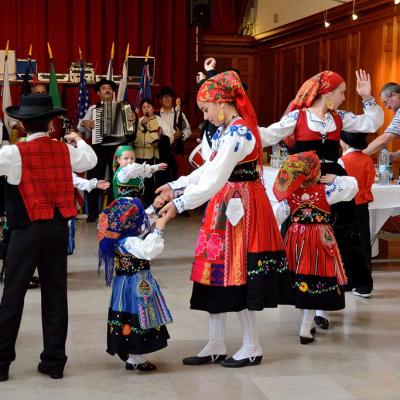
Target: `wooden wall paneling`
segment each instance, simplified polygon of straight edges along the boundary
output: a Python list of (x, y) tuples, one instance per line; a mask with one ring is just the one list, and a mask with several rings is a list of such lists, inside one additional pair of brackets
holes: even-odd
[(347, 86), (346, 94), (345, 109), (354, 112), (355, 114), (359, 114), (363, 113), (363, 111), (361, 99), (356, 90), (357, 84), (356, 76), (355, 71), (361, 68), (366, 69), (369, 73), (369, 70), (360, 63), (360, 32), (358, 30), (348, 33), (347, 41), (348, 49), (347, 71), (347, 75), (344, 77), (346, 81), (346, 88)]
[(297, 70), (298, 66), (297, 62), (298, 58), (298, 48), (292, 47), (293, 48), (284, 49), (279, 51), (280, 60), (280, 64), (281, 78), (279, 84), (279, 90), (277, 98), (279, 118), (286, 109), (289, 103), (294, 97), (297, 92), (298, 88), (298, 74)]
[(303, 46), (303, 66), (302, 77), (301, 81), (303, 82), (316, 74), (322, 70), (320, 64), (321, 64), (320, 45), (320, 40), (315, 40), (315, 41), (308, 43)]

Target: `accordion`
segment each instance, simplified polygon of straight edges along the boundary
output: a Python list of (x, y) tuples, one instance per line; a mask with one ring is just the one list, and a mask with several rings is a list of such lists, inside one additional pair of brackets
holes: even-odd
[(107, 101), (100, 107), (93, 108), (93, 118), (95, 122), (95, 126), (92, 131), (92, 144), (120, 143), (132, 141), (134, 137), (134, 124), (132, 121), (128, 121), (128, 116), (131, 111), (131, 106), (123, 102)]

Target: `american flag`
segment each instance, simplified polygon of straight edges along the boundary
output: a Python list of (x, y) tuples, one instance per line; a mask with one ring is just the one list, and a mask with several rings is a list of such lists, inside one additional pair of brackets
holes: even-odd
[(77, 114), (78, 120), (79, 120), (83, 119), (88, 109), (89, 105), (89, 98), (85, 76), (85, 71), (83, 62), (81, 60), (80, 65), (80, 77), (79, 88), (78, 101)]
[(134, 109), (138, 113), (141, 101), (145, 98), (151, 98), (151, 86), (150, 82), (149, 63), (145, 62), (142, 73), (141, 78), (139, 85), (139, 89), (136, 97)]

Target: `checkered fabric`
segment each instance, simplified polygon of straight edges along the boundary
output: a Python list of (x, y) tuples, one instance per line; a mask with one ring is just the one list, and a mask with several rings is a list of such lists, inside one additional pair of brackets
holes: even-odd
[(74, 190), (72, 180), (72, 172), (70, 158), (67, 144), (53, 140), (49, 137), (42, 137), (28, 142), (21, 142), (16, 144), (20, 152), (22, 163), (22, 174), (21, 181), (18, 187), (30, 219), (32, 221), (51, 219), (54, 217), (54, 210), (57, 208), (64, 219), (76, 216), (77, 212), (74, 200)]

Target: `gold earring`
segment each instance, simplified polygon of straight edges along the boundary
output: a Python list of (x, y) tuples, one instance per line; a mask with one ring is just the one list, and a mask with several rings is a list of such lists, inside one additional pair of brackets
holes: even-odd
[(222, 110), (221, 108), (218, 113), (218, 119), (220, 122), (224, 121), (225, 118)]
[(328, 109), (330, 110), (334, 110), (334, 105), (332, 100), (331, 99), (327, 99), (326, 104)]

